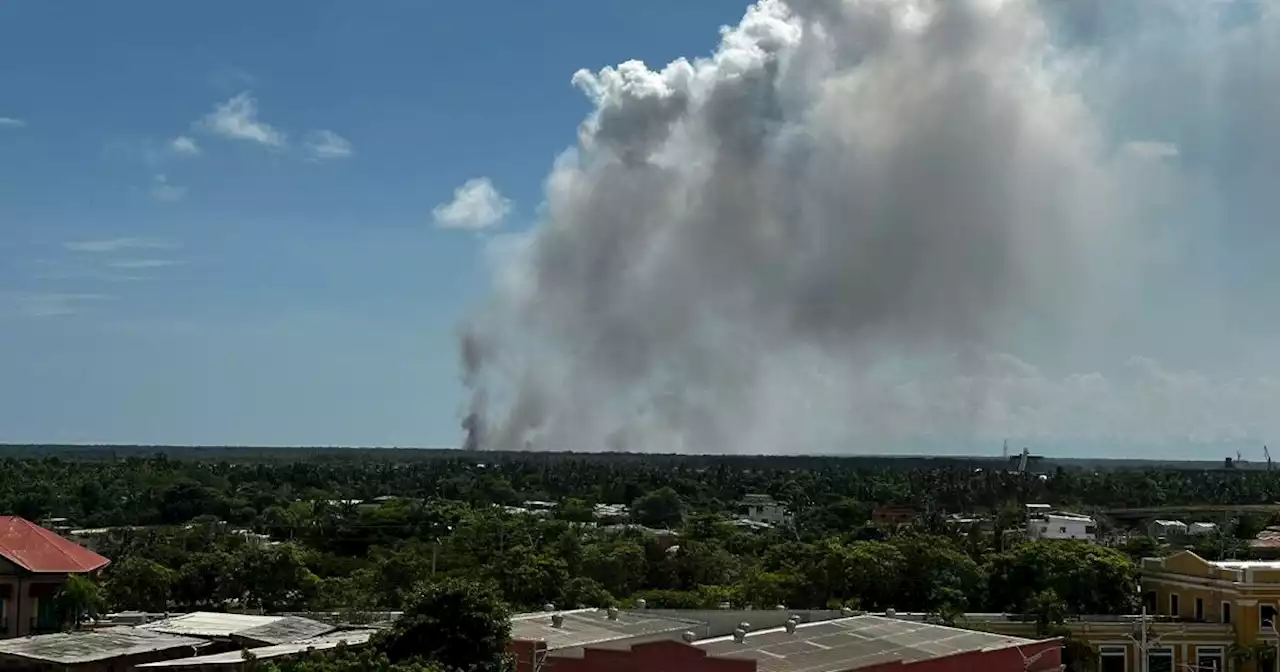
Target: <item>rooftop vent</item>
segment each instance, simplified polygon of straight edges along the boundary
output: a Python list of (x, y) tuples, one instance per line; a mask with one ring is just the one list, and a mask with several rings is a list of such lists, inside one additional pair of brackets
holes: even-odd
[(786, 610), (786, 606), (781, 604), (779, 604), (775, 606), (775, 610), (785, 611)]
[(738, 628), (745, 631), (749, 631), (751, 626), (749, 622), (744, 621), (739, 623)]
[(734, 631), (733, 635), (735, 643), (743, 643), (747, 634), (745, 629), (740, 627)]
[(788, 619), (785, 623), (785, 628), (786, 632), (790, 634), (794, 634), (796, 630), (797, 626), (797, 621), (793, 619)]
[(619, 611), (616, 607), (610, 606), (607, 610), (607, 615), (609, 620), (618, 620)]
[(644, 598), (636, 599), (636, 604), (637, 608), (642, 610), (647, 608), (647, 602)]
[(563, 626), (564, 618), (565, 617), (561, 614), (556, 613), (551, 616), (551, 622), (553, 627), (559, 628)]
[(845, 606), (840, 609), (841, 617), (847, 617), (852, 616), (854, 612), (851, 608)]
[(686, 631), (682, 633), (682, 637), (683, 641), (687, 643), (691, 643), (695, 641), (697, 636), (693, 631)]
[(555, 610), (555, 608), (554, 604), (550, 603), (546, 603), (543, 607), (544, 612), (545, 611), (550, 612)]
[(896, 611), (892, 608), (887, 608), (885, 614), (885, 616), (889, 618), (896, 618)]

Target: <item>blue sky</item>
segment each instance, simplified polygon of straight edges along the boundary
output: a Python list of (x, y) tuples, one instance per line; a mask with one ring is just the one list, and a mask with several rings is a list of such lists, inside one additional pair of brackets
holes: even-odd
[[(502, 305), (485, 336), (507, 348), (485, 363), (486, 393), (528, 385), (490, 410), (496, 434), (516, 444), (536, 433), (591, 450), (632, 431), (645, 449), (817, 451), (997, 452), (1002, 439), (1046, 453), (1203, 456), (1247, 452), (1280, 433), (1280, 328), (1275, 176), (1280, 169), (1280, 13), (1255, 0), (796, 2), (809, 25), (766, 0), (753, 20), (745, 0), (618, 2), (373, 2), (78, 3), (75, 13), (35, 0), (0, 3), (0, 364), (0, 441), (287, 445), (456, 445), (469, 399), (458, 365), (458, 329), (484, 306)], [(799, 198), (829, 247), (798, 248), (741, 233), (756, 216), (762, 232), (796, 222), (775, 216), (773, 194)], [(1021, 212), (996, 239), (980, 218), (970, 237), (929, 228), (971, 211), (972, 197)], [(950, 49), (965, 57), (990, 105), (969, 106), (975, 99), (919, 56)], [(928, 32), (908, 7), (963, 7), (974, 16)], [(744, 127), (769, 137), (771, 151), (716, 162)], [(748, 188), (716, 202), (745, 160), (763, 158)], [(900, 263), (889, 265), (856, 238), (859, 231), (888, 240)], [(870, 312), (850, 308), (870, 279), (893, 278), (908, 289), (872, 284)], [(828, 300), (841, 287), (824, 314), (803, 315), (804, 300)], [(716, 312), (746, 295), (753, 313)], [(657, 173), (627, 172), (638, 151)], [(868, 188), (884, 175), (903, 179), (894, 190)], [(944, 159), (963, 165), (924, 185)], [(901, 141), (904, 154), (849, 151), (892, 146)], [(914, 350), (920, 333), (946, 347)]]
[[(741, 17), (742, 2), (552, 3), (391, 1), (383, 2), (82, 3), (71, 13), (39, 1), (0, 4), (0, 116), (11, 121), (0, 126), (0, 349), (0, 441), (368, 445), (436, 445), (457, 443), (459, 410), (465, 405), (456, 362), (456, 327), (487, 291), (478, 233), (438, 227), (432, 212), (469, 179), (486, 177), (510, 204), (503, 230), (527, 227), (541, 198), (541, 184), (556, 154), (571, 144), (590, 103), (569, 84), (573, 71), (639, 57), (657, 62), (710, 51), (717, 27)], [(241, 95), (257, 109), (231, 105), (219, 126), (210, 117)]]

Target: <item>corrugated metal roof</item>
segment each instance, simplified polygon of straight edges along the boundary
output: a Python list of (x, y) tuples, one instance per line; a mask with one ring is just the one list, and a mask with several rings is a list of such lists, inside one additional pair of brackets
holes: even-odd
[(207, 646), (204, 640), (169, 635), (130, 627), (120, 626), (110, 628), (32, 636), (0, 641), (0, 655), (16, 657), (55, 664), (72, 665), (146, 653)]
[(549, 651), (626, 640), (658, 634), (683, 632), (699, 624), (692, 622), (673, 618), (630, 611), (619, 611), (616, 621), (609, 619), (607, 611), (595, 609), (556, 612), (565, 619), (558, 628), (552, 624), (552, 612), (516, 615), (511, 622), (511, 639), (517, 640), (545, 641)]
[(908, 662), (966, 652), (1034, 644), (1034, 640), (875, 616), (857, 616), (848, 618), (799, 625), (794, 633), (778, 628), (748, 634), (742, 643), (735, 642), (732, 635), (694, 643), (712, 656), (755, 659), (760, 672), (842, 672), (872, 665), (896, 661)]
[[(262, 660), (303, 653), (309, 650), (319, 651), (336, 648), (342, 641), (351, 646), (364, 645), (376, 631), (372, 629), (331, 633), (324, 636), (291, 643), (248, 649), (257, 660)], [(244, 661), (244, 651), (233, 651), (203, 656), (162, 661), (138, 665), (137, 668), (164, 668), (168, 669), (225, 665), (241, 665)]]
[(39, 573), (84, 573), (97, 570), (109, 564), (110, 560), (27, 520), (16, 516), (0, 516), (0, 556), (30, 572)]
[(281, 618), (274, 622), (234, 632), (232, 636), (254, 642), (272, 645), (298, 641), (316, 637), (335, 630), (336, 627), (322, 622), (302, 617), (291, 616)]
[(275, 623), (286, 617), (258, 615), (209, 612), (192, 612), (145, 624), (137, 627), (149, 630), (168, 634), (220, 638), (227, 638), (239, 632)]

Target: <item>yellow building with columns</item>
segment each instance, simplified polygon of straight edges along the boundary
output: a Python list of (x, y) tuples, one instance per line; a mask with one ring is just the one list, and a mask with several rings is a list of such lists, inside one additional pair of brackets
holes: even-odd
[[(1096, 672), (1276, 672), (1277, 655), (1280, 651), (1280, 619), (1280, 562), (1208, 561), (1188, 550), (1162, 558), (1146, 558), (1141, 565), (1141, 588), (1146, 615), (1081, 617), (1064, 623), (1074, 638), (1088, 643), (1097, 652)], [(1015, 635), (1034, 635), (1034, 624), (972, 614), (964, 619), (969, 626)]]

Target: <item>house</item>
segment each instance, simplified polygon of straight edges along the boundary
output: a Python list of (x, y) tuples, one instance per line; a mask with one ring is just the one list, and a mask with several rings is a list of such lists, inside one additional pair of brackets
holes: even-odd
[(1188, 525), (1188, 534), (1193, 537), (1212, 536), (1218, 532), (1218, 528), (1215, 523), (1205, 522), (1195, 522)]
[(17, 516), (0, 516), (0, 639), (59, 630), (61, 624), (54, 598), (69, 575), (93, 575), (111, 563), (108, 559), (27, 520)]
[(918, 513), (914, 507), (897, 505), (876, 505), (872, 512), (872, 520), (875, 524), (892, 527), (896, 527), (911, 524), (917, 519)]
[[(365, 645), (377, 631), (372, 629), (336, 632), (301, 640), (248, 649), (256, 661), (276, 661), (309, 653), (333, 650), (340, 646), (355, 647)], [(243, 649), (190, 657), (169, 659), (137, 665), (137, 669), (161, 671), (180, 670), (242, 670), (246, 667)]]
[[(1065, 624), (1073, 639), (1088, 643), (1097, 655), (1097, 672), (1157, 672), (1190, 671), (1273, 672), (1278, 637), (1274, 628), (1280, 596), (1280, 562), (1208, 561), (1187, 550), (1163, 558), (1144, 558), (1141, 564), (1141, 587), (1146, 613), (1120, 616), (1081, 616), (1068, 619)], [(971, 614), (958, 618), (958, 623), (1009, 634), (1033, 634), (1036, 625), (1028, 619), (1005, 615)]]
[(789, 523), (791, 519), (791, 514), (784, 505), (776, 501), (772, 496), (765, 494), (746, 494), (738, 504), (738, 513), (743, 519), (759, 523), (766, 523), (770, 525), (779, 525)]
[(234, 643), (243, 646), (273, 645), (299, 641), (324, 635), (338, 629), (331, 625), (304, 617), (210, 612), (192, 612), (138, 625), (139, 629), (171, 635), (197, 637), (210, 641)]
[[(572, 638), (549, 636), (540, 641), (541, 648), (524, 647), (516, 656), (518, 671), (543, 670), (547, 672), (646, 672), (653, 669), (674, 672), (929, 672), (1047, 672), (1059, 670), (1061, 658), (1060, 640), (1036, 640), (875, 616), (850, 616), (810, 622), (787, 616), (780, 626), (750, 631), (750, 623), (742, 623), (729, 634), (700, 638), (698, 625), (665, 618), (644, 626), (642, 620), (619, 628), (611, 635), (589, 626)], [(519, 626), (513, 621), (513, 645), (522, 640), (516, 639)], [(788, 616), (789, 611), (767, 611), (761, 613)], [(616, 618), (649, 616), (633, 612)], [(566, 628), (566, 619), (548, 627)]]
[(1158, 539), (1174, 540), (1184, 538), (1188, 533), (1188, 527), (1186, 523), (1175, 520), (1155, 520), (1150, 523), (1148, 527), (1148, 535), (1153, 538)]
[(74, 670), (80, 672), (124, 672), (146, 662), (193, 655), (207, 645), (205, 641), (195, 638), (166, 635), (123, 626), (99, 629), (66, 632), (8, 639), (0, 642), (0, 670)]
[(1049, 511), (1030, 514), (1027, 520), (1025, 529), (1026, 537), (1032, 539), (1095, 540), (1097, 535), (1096, 524), (1093, 518), (1084, 515), (1067, 512), (1058, 512)]

